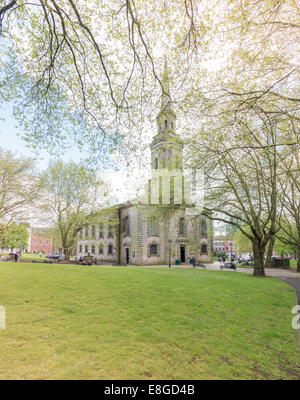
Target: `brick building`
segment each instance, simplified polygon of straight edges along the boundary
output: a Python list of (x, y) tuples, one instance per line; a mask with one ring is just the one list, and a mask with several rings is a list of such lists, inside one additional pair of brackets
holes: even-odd
[(29, 241), (29, 252), (34, 253), (38, 253), (41, 251), (46, 254), (50, 254), (52, 251), (52, 239), (45, 234), (42, 229), (32, 228), (31, 231)]

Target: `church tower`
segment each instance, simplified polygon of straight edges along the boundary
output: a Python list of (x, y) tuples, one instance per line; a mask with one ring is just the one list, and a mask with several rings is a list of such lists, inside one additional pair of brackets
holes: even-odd
[(152, 169), (161, 169), (166, 168), (170, 170), (176, 169), (178, 170), (182, 170), (182, 155), (183, 143), (179, 136), (175, 133), (176, 129), (176, 115), (173, 109), (173, 105), (170, 92), (170, 85), (167, 61), (165, 59), (164, 70), (162, 80), (162, 88), (161, 105), (160, 110), (157, 116), (157, 129), (158, 133), (154, 136), (153, 140), (150, 146), (151, 150), (151, 161)]

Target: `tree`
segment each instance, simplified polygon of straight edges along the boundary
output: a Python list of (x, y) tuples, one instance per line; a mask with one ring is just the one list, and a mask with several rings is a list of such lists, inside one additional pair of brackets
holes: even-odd
[(69, 261), (69, 250), (73, 247), (80, 229), (88, 223), (88, 218), (92, 213), (97, 203), (97, 191), (99, 187), (99, 182), (94, 171), (89, 170), (82, 165), (72, 162), (64, 163), (60, 160), (55, 162), (50, 162), (48, 169), (42, 176), (42, 186), (44, 189), (44, 195), (41, 204), (41, 209), (46, 213), (47, 223), (52, 222), (59, 232), (62, 246), (64, 250), (65, 259)]
[(279, 174), (279, 181), (280, 187), (279, 198), (282, 209), (282, 212), (279, 221), (281, 229), (276, 235), (279, 241), (289, 247), (289, 248), (296, 249), (298, 258), (297, 267), (297, 272), (300, 272), (300, 159), (299, 155), (300, 145), (288, 154), (282, 153), (282, 169)]
[(23, 220), (30, 214), (30, 209), (32, 212), (32, 207), (38, 198), (40, 189), (39, 180), (34, 171), (35, 167), (35, 163), (32, 159), (22, 157), (18, 158), (10, 151), (6, 151), (0, 148), (0, 220), (3, 225), (9, 225), (12, 221)]
[(3, 248), (12, 249), (17, 248), (21, 249), (25, 249), (28, 247), (28, 243), (29, 233), (26, 227), (27, 226), (15, 224), (13, 222), (4, 233), (2, 239), (2, 246)]
[[(192, 166), (204, 168), (206, 178), (205, 213), (208, 217), (212, 214), (214, 219), (236, 226), (252, 243), (255, 264), (254, 269), (254, 276), (264, 276), (264, 263), (266, 246), (279, 229), (276, 218), (278, 210), (278, 197), (277, 193), (278, 187), (277, 177), (280, 161), (274, 144), (283, 133), (278, 122), (259, 110), (254, 108), (245, 116), (235, 112), (236, 123), (225, 124), (229, 120), (224, 116), (222, 133), (218, 130), (212, 131), (208, 125), (205, 132), (200, 132), (190, 144)], [(245, 225), (249, 227), (248, 231), (244, 230)], [(218, 217), (221, 213), (222, 217)]]

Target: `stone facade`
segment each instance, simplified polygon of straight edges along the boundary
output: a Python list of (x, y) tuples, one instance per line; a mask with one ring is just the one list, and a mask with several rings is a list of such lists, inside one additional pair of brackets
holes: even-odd
[(193, 254), (198, 262), (212, 262), (213, 247), (212, 246), (213, 230), (211, 221), (200, 213), (195, 212), (195, 205), (186, 201), (185, 178), (183, 172), (183, 158), (182, 154), (183, 142), (175, 132), (176, 126), (176, 116), (173, 110), (171, 100), (167, 65), (165, 64), (164, 72), (162, 81), (164, 90), (162, 95), (161, 108), (157, 117), (157, 132), (150, 146), (151, 152), (152, 177), (149, 181), (143, 198), (115, 206), (99, 213), (101, 220), (101, 226), (88, 226), (79, 233), (78, 244), (78, 255), (83, 256), (88, 254), (93, 255), (98, 262), (140, 265), (168, 264), (170, 259), (173, 264), (177, 260), (182, 263), (189, 263), (190, 258)]

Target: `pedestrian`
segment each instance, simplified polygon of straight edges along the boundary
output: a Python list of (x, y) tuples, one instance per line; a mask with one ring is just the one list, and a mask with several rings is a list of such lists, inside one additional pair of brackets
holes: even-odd
[(190, 263), (194, 266), (192, 267), (194, 268), (196, 264), (196, 260), (193, 254), (192, 255), (190, 259)]
[(224, 254), (222, 258), (224, 264), (225, 264), (226, 258), (226, 256)]
[(14, 256), (15, 260), (15, 262), (18, 262), (19, 254), (16, 252)]
[(39, 255), (41, 259), (42, 256), (42, 252), (40, 250)]

